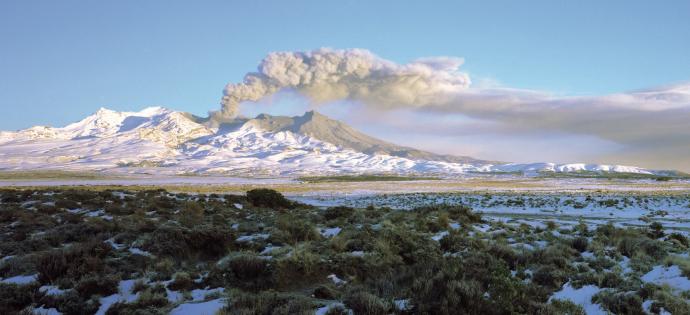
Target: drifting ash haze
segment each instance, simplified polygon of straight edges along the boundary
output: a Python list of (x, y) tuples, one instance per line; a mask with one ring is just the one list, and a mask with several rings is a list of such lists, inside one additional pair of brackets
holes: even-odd
[(342, 123), (311, 111), (297, 117), (270, 116), (263, 114), (253, 119), (239, 118), (213, 129), (191, 115), (156, 107), (136, 112), (120, 112), (104, 109), (78, 122), (62, 128), (34, 127), (19, 132), (0, 132), (0, 170), (47, 170), (51, 169), (121, 173), (186, 174), (192, 173), (203, 174), (287, 176), (362, 173), (435, 174), (454, 176), (477, 172), (522, 172), (529, 175), (541, 172), (615, 172), (651, 174), (655, 172), (640, 168), (608, 165), (535, 163), (531, 164), (500, 164), (463, 157), (440, 155), (391, 144), (363, 134)]
[[(445, 115), (455, 114), (480, 121), (483, 128), (501, 138), (541, 140), (545, 136), (561, 135), (582, 137), (609, 144), (605, 149), (595, 149), (587, 140), (580, 145), (591, 152), (580, 152), (569, 149), (574, 145), (565, 139), (562, 144), (563, 160), (574, 156), (591, 156), (596, 160), (688, 171), (690, 166), (690, 84), (679, 84), (651, 89), (600, 96), (566, 97), (545, 92), (497, 86), (472, 86), (470, 76), (461, 70), (464, 59), (449, 57), (422, 58), (402, 65), (381, 58), (366, 50), (360, 49), (337, 50), (325, 48), (306, 52), (276, 52), (268, 54), (260, 63), (256, 72), (247, 73), (242, 83), (229, 83), (225, 88), (221, 111), (212, 114), (215, 121), (227, 121), (237, 116), (241, 107), (286, 90), (293, 91), (307, 98), (313, 107), (329, 104), (343, 107), (349, 102), (358, 103), (360, 109), (390, 113), (401, 110), (438, 116), (439, 120)], [(453, 134), (450, 129), (431, 136), (446, 137)], [(496, 159), (511, 160), (504, 152)], [(391, 114), (379, 122), (396, 118)], [(518, 144), (511, 149), (521, 149)], [(536, 154), (532, 157), (538, 160), (540, 156)], [(606, 151), (615, 147), (615, 151)]]

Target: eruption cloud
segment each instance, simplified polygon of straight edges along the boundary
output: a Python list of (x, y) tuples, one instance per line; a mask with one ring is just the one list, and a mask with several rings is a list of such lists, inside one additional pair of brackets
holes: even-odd
[(284, 90), (292, 90), (304, 96), (315, 105), (341, 100), (354, 101), (364, 109), (393, 112), (399, 110), (439, 115), (457, 114), (489, 123), (511, 136), (519, 133), (548, 135), (555, 133), (592, 136), (621, 145), (622, 150), (610, 156), (603, 156), (604, 162), (623, 162), (638, 165), (690, 170), (690, 127), (690, 82), (643, 90), (599, 96), (555, 96), (548, 92), (496, 86), (492, 87), (470, 87), (471, 81), (469, 75), (459, 70), (464, 61), (462, 58), (440, 57), (418, 59), (406, 64), (399, 64), (383, 59), (364, 49), (350, 49), (340, 50), (323, 48), (305, 52), (274, 52), (267, 55), (258, 66), (258, 71), (246, 74), (242, 83), (230, 83), (225, 87), (221, 111), (211, 113), (211, 121), (217, 123), (234, 119), (238, 115), (240, 104), (257, 101)]
[(247, 101), (256, 101), (285, 89), (292, 89), (304, 95), (316, 104), (339, 100), (356, 100), (372, 106), (391, 107), (405, 106), (424, 107), (439, 101), (439, 97), (468, 88), (471, 82), (468, 75), (457, 70), (464, 63), (462, 58), (441, 57), (420, 59), (407, 64), (400, 65), (380, 58), (366, 50), (360, 49), (335, 50), (323, 48), (306, 52), (273, 52), (263, 59), (258, 68), (258, 72), (248, 73), (242, 83), (231, 83), (225, 86), (221, 112), (217, 116), (230, 119), (238, 116), (240, 104)]

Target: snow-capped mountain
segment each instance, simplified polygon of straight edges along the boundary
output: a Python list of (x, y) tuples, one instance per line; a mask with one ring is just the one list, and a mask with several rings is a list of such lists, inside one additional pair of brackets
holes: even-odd
[(263, 114), (252, 119), (240, 118), (217, 127), (209, 127), (203, 120), (189, 114), (153, 106), (138, 112), (120, 112), (102, 109), (80, 121), (61, 128), (39, 126), (14, 132), (0, 132), (0, 170), (46, 170), (51, 169), (126, 173), (258, 175), (286, 176), (309, 174), (376, 173), (456, 175), (487, 172), (537, 174), (541, 172), (569, 173), (576, 172), (606, 172), (654, 174), (654, 171), (633, 167), (613, 165), (536, 163), (532, 164), (509, 164), (478, 160), (468, 157), (441, 155), (395, 145), (363, 134), (343, 123), (314, 112), (295, 117), (272, 116)]

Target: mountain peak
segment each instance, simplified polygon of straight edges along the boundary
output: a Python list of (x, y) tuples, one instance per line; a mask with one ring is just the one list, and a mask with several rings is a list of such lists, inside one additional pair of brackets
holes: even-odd
[(534, 174), (541, 172), (610, 172), (651, 173), (644, 169), (611, 165), (536, 163), (532, 164), (501, 164), (459, 156), (440, 155), (393, 144), (364, 134), (344, 123), (312, 110), (292, 117), (261, 114), (252, 119), (238, 118), (219, 129), (210, 128), (194, 116), (160, 107), (150, 107), (137, 112), (120, 112), (104, 108), (80, 121), (62, 128), (36, 127), (17, 132), (0, 132), (0, 168), (18, 169), (57, 168), (111, 170), (118, 172), (139, 172), (134, 167), (155, 168), (141, 172), (217, 172), (227, 174), (314, 174), (353, 173), (429, 173), (450, 175), (471, 172), (520, 172)]

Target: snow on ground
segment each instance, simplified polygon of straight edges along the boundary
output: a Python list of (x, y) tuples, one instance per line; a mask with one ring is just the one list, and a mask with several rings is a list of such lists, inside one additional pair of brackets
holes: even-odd
[(449, 235), (449, 232), (447, 231), (442, 231), (435, 234), (435, 235), (430, 238), (435, 241), (439, 241), (445, 237), (445, 236)]
[(398, 299), (393, 301), (394, 304), (397, 309), (402, 311), (407, 310), (410, 308), (410, 300), (408, 299)]
[(659, 285), (667, 285), (676, 291), (680, 292), (690, 290), (690, 281), (687, 277), (683, 276), (680, 267), (673, 265), (668, 267), (664, 266), (655, 266), (651, 271), (644, 275), (640, 278), (643, 282), (652, 283)]
[[(443, 193), (407, 193), (399, 194), (375, 193), (346, 195), (332, 194), (323, 194), (315, 198), (309, 195), (289, 197), (294, 200), (321, 207), (339, 205), (361, 208), (371, 205), (403, 210), (407, 210), (422, 206), (447, 204), (468, 206), (475, 211), (482, 212), (486, 219), (515, 225), (526, 224), (536, 228), (546, 229), (548, 221), (556, 223), (558, 228), (571, 228), (581, 223), (587, 225), (589, 229), (611, 222), (617, 227), (636, 226), (647, 226), (653, 221), (661, 223), (666, 232), (676, 232), (687, 235), (690, 230), (690, 198), (686, 195), (665, 195), (661, 194), (643, 195), (634, 195), (623, 193), (551, 193), (533, 192), (521, 194), (509, 192), (492, 194), (468, 192), (445, 192)], [(490, 226), (474, 225), (475, 229), (485, 232)], [(551, 232), (557, 236), (560, 232), (556, 230)]]
[[(335, 302), (319, 308), (315, 311), (315, 315), (324, 315), (328, 313), (328, 311), (334, 308), (339, 308), (346, 309), (345, 305), (339, 302)], [(352, 315), (353, 314), (352, 310), (347, 310), (348, 314)]]
[(332, 237), (337, 235), (341, 232), (342, 228), (338, 227), (335, 227), (331, 228), (326, 228), (320, 229), (320, 234), (325, 237)]
[(27, 284), (33, 283), (37, 281), (38, 274), (35, 274), (31, 275), (20, 275), (11, 277), (4, 279), (3, 278), (0, 282), (8, 284), (26, 285)]
[(178, 306), (171, 310), (170, 315), (187, 315), (191, 314), (198, 315), (213, 315), (220, 310), (226, 305), (226, 300), (221, 298), (205, 302), (195, 303), (185, 303)]
[(44, 285), (39, 288), (39, 292), (43, 293), (48, 296), (59, 296), (64, 294), (67, 290), (63, 290), (58, 287), (59, 286), (49, 285)]
[(32, 311), (32, 314), (37, 315), (59, 315), (63, 314), (60, 312), (55, 308), (44, 308), (43, 304), (42, 306), (38, 308), (34, 308)]
[[(647, 314), (653, 314), (651, 309), (652, 305), (655, 302), (652, 300), (645, 300), (642, 304), (642, 308), (645, 312)], [(660, 309), (659, 315), (672, 315), (671, 313), (667, 311), (662, 307)]]
[(256, 233), (258, 234), (247, 235), (241, 236), (236, 239), (237, 242), (250, 242), (261, 239), (268, 239), (270, 236), (270, 234), (264, 233)]
[(260, 253), (260, 255), (267, 255), (271, 254), (274, 250), (277, 250), (283, 247), (281, 246), (273, 246), (272, 244), (268, 244)]
[(123, 244), (119, 244), (114, 241), (112, 238), (105, 241), (104, 242), (110, 245), (113, 249), (118, 250), (119, 250), (125, 247), (125, 245)]
[(127, 250), (133, 254), (135, 255), (148, 256), (152, 256), (152, 254), (148, 252), (135, 247), (131, 247)]
[(225, 289), (221, 287), (220, 288), (208, 289), (209, 288), (203, 289), (196, 289), (191, 291), (191, 296), (192, 294), (193, 301), (203, 301), (206, 297), (208, 295), (214, 294), (223, 293)]
[(560, 291), (554, 293), (549, 299), (549, 301), (556, 299), (561, 300), (568, 300), (583, 307), (587, 315), (606, 315), (607, 313), (600, 305), (592, 302), (592, 297), (601, 291), (601, 289), (593, 285), (587, 285), (577, 289), (573, 288), (568, 281)]
[(123, 302), (130, 303), (135, 301), (138, 297), (140, 293), (133, 294), (132, 292), (134, 285), (137, 280), (131, 279), (133, 280), (123, 280), (119, 282), (118, 289), (118, 293), (108, 296), (100, 298), (100, 306), (95, 315), (105, 315), (109, 308), (114, 304), (118, 302)]
[(326, 277), (331, 280), (335, 285), (342, 285), (346, 283), (347, 283), (347, 281), (340, 279), (337, 275), (333, 274), (330, 275)]

